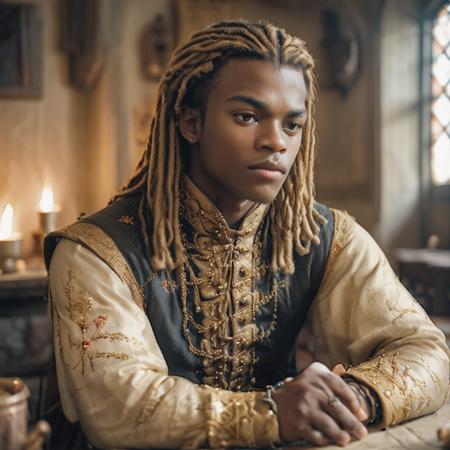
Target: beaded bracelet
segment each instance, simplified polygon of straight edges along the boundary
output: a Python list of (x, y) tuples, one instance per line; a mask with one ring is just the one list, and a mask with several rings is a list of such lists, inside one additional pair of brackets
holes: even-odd
[(277, 415), (278, 414), (278, 410), (277, 405), (274, 399), (273, 398), (273, 392), (279, 389), (284, 385), (284, 381), (280, 381), (272, 385), (267, 385), (262, 397), (263, 402), (267, 403), (272, 412)]
[(277, 405), (274, 399), (273, 398), (273, 393), (275, 390), (273, 386), (271, 385), (267, 385), (262, 397), (263, 402), (267, 403), (272, 412), (277, 415), (278, 414), (278, 410)]
[(382, 410), (378, 395), (366, 386), (359, 383), (352, 378), (346, 377), (345, 380), (348, 384), (351, 389), (365, 401), (369, 415), (369, 420), (366, 425), (371, 425), (379, 423), (382, 419)]

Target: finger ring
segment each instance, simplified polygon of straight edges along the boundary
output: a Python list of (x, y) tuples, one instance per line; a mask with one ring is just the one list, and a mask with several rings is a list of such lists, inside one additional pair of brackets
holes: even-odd
[(273, 385), (273, 389), (276, 390), (277, 390), (284, 386), (284, 381), (279, 381)]
[(335, 396), (329, 396), (328, 401), (328, 405), (332, 407), (335, 407), (337, 404), (339, 400), (339, 398), (338, 397), (334, 395)]

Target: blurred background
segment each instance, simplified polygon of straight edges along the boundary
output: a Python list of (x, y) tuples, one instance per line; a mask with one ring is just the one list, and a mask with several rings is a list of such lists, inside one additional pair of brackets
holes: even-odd
[(269, 20), (305, 40), (316, 59), (319, 77), (317, 187), (319, 201), (346, 210), (371, 232), (391, 258), (394, 247), (424, 247), (430, 235), (438, 235), (440, 247), (450, 247), (450, 215), (448, 185), (450, 178), (450, 58), (449, 41), (450, 27), (448, 1), (396, 0), (39, 0), (17, 1), (0, 3), (0, 211), (10, 202), (14, 211), (14, 229), (23, 233), (23, 253), (28, 256), (33, 249), (32, 232), (39, 228), (38, 212), (44, 186), (50, 186), (60, 210), (57, 226), (73, 222), (80, 213), (90, 213), (103, 206), (129, 176), (146, 143), (160, 76), (165, 67), (171, 50), (194, 30), (218, 19), (238, 17)]
[[(317, 61), (319, 80), (319, 102), (317, 108), (318, 149), (316, 179), (318, 201), (348, 211), (372, 234), (388, 256), (403, 280), (431, 314), (450, 318), (449, 298), (450, 242), (450, 4), (448, 0), (26, 0), (0, 1), (0, 248), (21, 243), (12, 262), (5, 260), (0, 282), (0, 313), (10, 318), (0, 325), (0, 374), (41, 373), (49, 354), (43, 351), (50, 333), (43, 313), (46, 284), (40, 248), (43, 233), (76, 220), (79, 215), (101, 209), (128, 178), (145, 146), (156, 100), (158, 81), (166, 66), (172, 49), (193, 31), (221, 18), (266, 19), (304, 39)], [(25, 365), (25, 354), (32, 351), (32, 356)]]

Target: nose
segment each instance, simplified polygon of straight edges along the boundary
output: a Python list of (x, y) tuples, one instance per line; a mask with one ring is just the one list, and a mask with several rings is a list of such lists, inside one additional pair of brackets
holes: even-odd
[(261, 149), (269, 150), (273, 152), (280, 153), (286, 151), (286, 145), (284, 133), (282, 128), (278, 121), (273, 120), (265, 122), (260, 128), (260, 134), (258, 142), (258, 148)]

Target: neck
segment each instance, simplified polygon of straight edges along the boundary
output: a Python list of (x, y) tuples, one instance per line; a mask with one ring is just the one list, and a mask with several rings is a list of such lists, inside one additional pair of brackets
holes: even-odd
[(237, 202), (230, 202), (229, 199), (225, 199), (219, 196), (215, 196), (217, 197), (211, 199), (223, 215), (229, 226), (231, 228), (237, 229), (239, 226), (242, 219), (247, 213), (255, 204), (255, 203), (248, 200)]
[(195, 174), (189, 173), (187, 174), (191, 180), (211, 201), (219, 210), (224, 217), (227, 223), (230, 228), (238, 228), (242, 219), (255, 204), (254, 201), (238, 199), (229, 192), (218, 188), (212, 189), (202, 177), (196, 177)]

